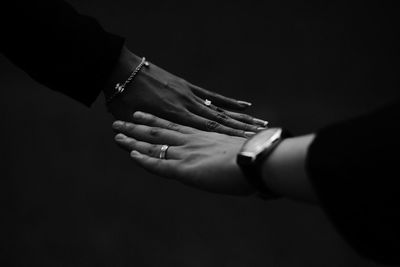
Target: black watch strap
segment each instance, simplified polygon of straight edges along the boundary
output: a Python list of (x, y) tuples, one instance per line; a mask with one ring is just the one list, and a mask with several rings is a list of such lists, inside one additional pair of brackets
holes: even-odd
[(260, 197), (264, 199), (275, 199), (281, 196), (271, 191), (265, 183), (262, 178), (262, 168), (263, 164), (267, 157), (271, 154), (284, 138), (292, 136), (287, 130), (283, 129), (278, 129), (282, 131), (281, 132), (280, 137), (275, 140), (267, 147), (260, 152), (253, 161), (249, 161), (248, 157), (239, 153), (237, 157), (237, 162), (241, 169), (245, 177), (251, 185), (253, 185), (258, 191)]

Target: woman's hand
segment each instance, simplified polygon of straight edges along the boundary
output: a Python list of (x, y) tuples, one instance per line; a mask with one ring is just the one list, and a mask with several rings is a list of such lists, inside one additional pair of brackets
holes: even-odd
[[(118, 119), (130, 121), (132, 112), (140, 110), (162, 117), (177, 123), (194, 127), (201, 130), (217, 132), (238, 136), (247, 137), (253, 133), (261, 130), (266, 126), (267, 122), (262, 120), (256, 119), (245, 114), (229, 111), (224, 109), (243, 110), (252, 104), (245, 102), (232, 99), (206, 90), (190, 83), (150, 63), (150, 67), (143, 67), (133, 81), (128, 86), (124, 92), (113, 100), (109, 106), (111, 113)], [(124, 48), (119, 61), (110, 79), (105, 91), (106, 96), (111, 96), (114, 92), (114, 87), (117, 82), (123, 82), (129, 76), (131, 72), (139, 63), (142, 60)], [(205, 105), (211, 102), (205, 102), (206, 99), (210, 100), (213, 104)]]
[[(236, 156), (245, 140), (244, 138), (210, 132), (206, 132), (189, 127), (179, 125), (143, 112), (135, 112), (133, 116), (134, 123), (115, 121), (112, 128), (118, 133), (115, 137), (117, 144), (131, 152), (132, 159), (145, 169), (160, 176), (177, 180), (187, 185), (212, 192), (235, 195), (247, 195), (256, 191), (245, 180), (236, 162)], [(161, 145), (168, 145), (165, 159), (160, 159)]]

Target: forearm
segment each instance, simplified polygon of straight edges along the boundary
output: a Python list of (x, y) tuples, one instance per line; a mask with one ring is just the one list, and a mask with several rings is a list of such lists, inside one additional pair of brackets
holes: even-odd
[(52, 89), (63, 93), (88, 106), (92, 104), (103, 88), (117, 60), (124, 42), (123, 38), (116, 36), (105, 31), (95, 19), (80, 14), (67, 2), (59, 0), (31, 1), (25, 0), (21, 1), (6, 1), (2, 6), (0, 19), (3, 38), (0, 44), (0, 51), (14, 63), (38, 82)]
[(313, 203), (317, 203), (317, 198), (307, 174), (305, 166), (309, 146), (315, 137), (314, 133), (307, 135), (283, 140), (270, 156), (263, 164), (262, 172), (263, 180), (272, 191), (291, 199)]

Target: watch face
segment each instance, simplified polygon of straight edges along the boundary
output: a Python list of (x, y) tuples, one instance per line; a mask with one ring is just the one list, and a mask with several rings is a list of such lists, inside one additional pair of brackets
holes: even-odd
[(248, 160), (255, 160), (258, 154), (262, 152), (265, 149), (270, 146), (276, 141), (280, 139), (282, 133), (282, 129), (280, 128), (272, 128), (265, 130), (258, 133), (252, 137), (248, 140), (246, 142), (239, 153), (240, 156), (248, 158)]

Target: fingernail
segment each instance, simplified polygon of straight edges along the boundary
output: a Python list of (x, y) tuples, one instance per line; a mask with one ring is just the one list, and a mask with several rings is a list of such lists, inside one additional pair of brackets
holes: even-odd
[(136, 157), (137, 158), (141, 156), (141, 154), (137, 151), (136, 150), (132, 150), (130, 154), (130, 156), (135, 158)]
[(120, 133), (115, 136), (115, 140), (119, 140), (120, 141), (125, 139), (126, 137), (126, 136)]
[(237, 101), (240, 105), (244, 106), (248, 106), (248, 107), (252, 106), (252, 103), (244, 101), (239, 100)]
[(254, 124), (257, 124), (262, 126), (265, 127), (268, 125), (268, 121), (265, 121), (260, 119), (254, 118), (253, 121)]
[(258, 126), (257, 131), (261, 131), (266, 129), (268, 128), (263, 127), (259, 127)]
[(122, 121), (115, 121), (112, 125), (113, 128), (117, 129), (122, 127), (123, 123)]
[(244, 132), (244, 136), (246, 137), (250, 137), (255, 135), (257, 133), (251, 132)]

